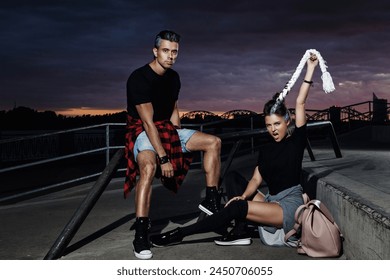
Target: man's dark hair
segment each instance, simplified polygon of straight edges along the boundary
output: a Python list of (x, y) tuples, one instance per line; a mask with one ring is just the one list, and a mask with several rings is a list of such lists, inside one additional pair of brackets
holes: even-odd
[(181, 36), (178, 34), (172, 31), (167, 30), (163, 30), (156, 35), (154, 47), (157, 48), (161, 45), (161, 40), (168, 40), (172, 42), (176, 42), (179, 43), (180, 41)]

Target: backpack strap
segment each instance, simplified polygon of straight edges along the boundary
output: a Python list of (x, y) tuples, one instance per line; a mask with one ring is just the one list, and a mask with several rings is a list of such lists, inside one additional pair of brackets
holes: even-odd
[(313, 205), (321, 211), (328, 220), (332, 223), (334, 223), (334, 221), (333, 217), (328, 209), (325, 205), (326, 204), (321, 203), (321, 201), (317, 200), (312, 200), (307, 204), (309, 205)]
[(305, 204), (307, 204), (310, 200), (309, 195), (308, 197), (307, 193), (303, 193), (302, 196), (304, 203)]
[(286, 241), (292, 236), (296, 234), (299, 230), (301, 226), (302, 222), (302, 215), (301, 215), (304, 209), (308, 207), (309, 203), (307, 203), (298, 207), (295, 213), (295, 223), (294, 227), (290, 231), (286, 233), (285, 237), (285, 241)]
[(295, 224), (293, 228), (285, 235), (285, 241), (287, 242), (290, 237), (296, 234), (301, 226), (301, 216), (300, 218), (303, 209), (307, 207), (310, 200), (309, 195), (308, 197), (307, 193), (303, 193), (302, 196), (304, 204), (298, 207), (295, 213)]
[[(284, 239), (286, 243), (289, 239), (291, 237), (297, 233), (297, 230), (296, 230), (294, 225), (294, 228), (290, 230), (290, 231), (286, 233)], [(298, 224), (294, 224), (296, 225)]]

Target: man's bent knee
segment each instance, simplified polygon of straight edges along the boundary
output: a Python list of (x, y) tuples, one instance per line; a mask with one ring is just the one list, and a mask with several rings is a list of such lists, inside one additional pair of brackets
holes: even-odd
[(216, 136), (211, 137), (213, 138), (210, 145), (213, 148), (211, 149), (217, 150), (219, 150), (217, 151), (221, 150), (222, 142), (220, 138)]
[(156, 169), (156, 164), (151, 162), (147, 162), (147, 163), (140, 166), (140, 174), (149, 177), (153, 177), (155, 175)]
[(142, 152), (138, 154), (138, 162), (140, 174), (141, 177), (151, 178), (154, 177), (157, 168), (155, 154), (152, 152), (148, 152), (146, 153)]
[(214, 137), (216, 138), (215, 142), (216, 140), (216, 144), (218, 147), (220, 149), (222, 145), (222, 140), (218, 137)]

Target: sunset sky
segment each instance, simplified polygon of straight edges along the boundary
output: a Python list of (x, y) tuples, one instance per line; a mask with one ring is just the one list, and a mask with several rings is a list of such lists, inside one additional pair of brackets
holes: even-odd
[[(66, 1), (38, 0), (32, 1), (2, 0), (0, 6), (0, 110), (9, 110), (16, 106), (30, 107), (39, 111), (51, 110), (64, 114), (101, 114), (121, 111), (126, 109), (126, 81), (131, 71), (151, 61), (154, 37), (160, 30), (171, 29), (182, 35), (178, 60), (174, 67), (181, 76), (182, 87), (179, 102), (179, 109), (183, 112), (194, 110), (206, 110), (219, 113), (235, 109), (244, 109), (260, 112), (265, 101), (281, 90), (292, 74), (307, 49), (317, 49), (325, 59), (336, 88), (333, 93), (325, 94), (322, 90), (320, 68), (316, 72), (307, 107), (311, 109), (324, 109), (334, 105), (343, 106), (371, 100), (373, 91), (379, 98), (390, 99), (390, 0), (282, 1), (180, 0), (152, 1), (118, 0), (110, 1), (90, 0)], [(300, 80), (288, 95), (287, 103), (293, 107)]]

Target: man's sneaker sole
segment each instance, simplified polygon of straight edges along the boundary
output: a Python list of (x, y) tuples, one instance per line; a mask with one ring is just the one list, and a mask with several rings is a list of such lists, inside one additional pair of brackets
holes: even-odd
[(133, 246), (133, 250), (135, 257), (137, 257), (139, 259), (151, 259), (153, 255), (151, 251), (149, 250), (144, 250), (140, 252), (139, 253), (135, 251), (134, 247)]
[(244, 239), (240, 239), (229, 241), (214, 240), (214, 241), (217, 245), (224, 246), (244, 245), (250, 245), (252, 241), (251, 238), (242, 238)]
[(212, 213), (209, 209), (205, 208), (202, 204), (199, 204), (198, 208), (202, 211), (208, 215), (213, 215), (213, 211)]

